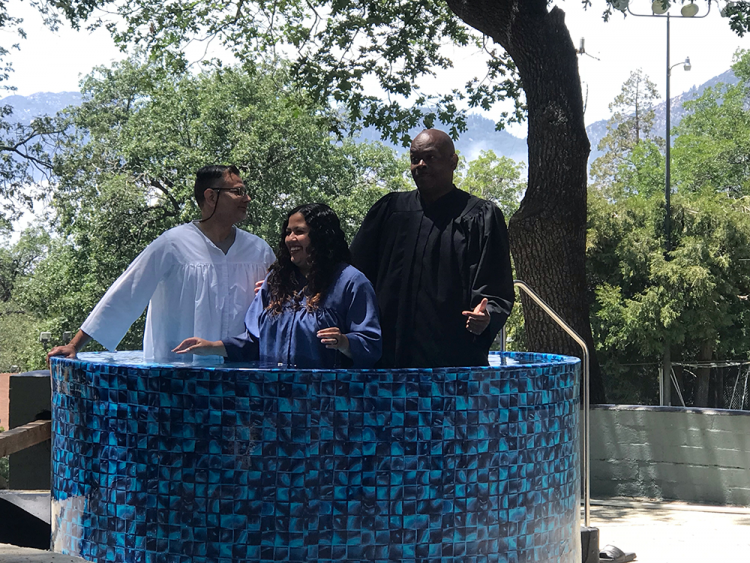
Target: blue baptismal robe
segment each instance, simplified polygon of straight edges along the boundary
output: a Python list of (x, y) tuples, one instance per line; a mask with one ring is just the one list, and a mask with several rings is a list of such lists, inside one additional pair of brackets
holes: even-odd
[[(371, 284), (360, 271), (349, 265), (342, 264), (318, 307), (312, 311), (306, 310), (307, 299), (305, 295), (296, 309), (288, 302), (281, 313), (275, 314), (267, 309), (271, 297), (265, 281), (245, 315), (245, 332), (240, 336), (222, 340), (227, 352), (227, 360), (234, 362), (259, 361), (264, 365), (304, 368), (370, 367), (380, 358), (382, 347), (381, 332), (375, 293)], [(317, 336), (317, 331), (336, 326), (348, 337), (352, 359), (347, 358), (337, 350), (327, 349)]]

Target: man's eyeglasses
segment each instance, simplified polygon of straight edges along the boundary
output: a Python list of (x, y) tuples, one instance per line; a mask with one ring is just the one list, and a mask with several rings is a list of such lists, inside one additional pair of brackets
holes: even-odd
[(236, 195), (243, 197), (248, 194), (247, 188), (243, 187), (240, 188), (236, 187), (234, 188), (212, 188), (213, 190), (218, 191), (227, 191)]

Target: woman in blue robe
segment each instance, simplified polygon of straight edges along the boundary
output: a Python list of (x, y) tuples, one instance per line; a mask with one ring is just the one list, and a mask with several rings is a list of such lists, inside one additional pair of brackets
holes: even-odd
[(283, 225), (276, 259), (245, 317), (245, 332), (239, 336), (218, 341), (209, 341), (195, 337), (184, 340), (174, 351), (202, 355), (220, 355), (234, 362), (260, 361), (264, 365), (304, 368), (370, 367), (380, 358), (382, 345), (375, 292), (367, 278), (350, 264), (350, 254), (338, 217), (329, 207), (323, 204), (306, 204), (295, 208), (288, 215)]

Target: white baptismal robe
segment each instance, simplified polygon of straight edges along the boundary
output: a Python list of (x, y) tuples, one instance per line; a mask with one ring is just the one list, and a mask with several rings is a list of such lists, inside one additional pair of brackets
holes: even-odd
[(81, 329), (109, 350), (113, 352), (129, 328), (148, 305), (143, 344), (144, 360), (162, 362), (190, 360), (190, 355), (177, 355), (170, 351), (186, 338), (196, 336), (214, 341), (235, 336), (243, 332), (245, 314), (253, 299), (255, 283), (265, 277), (268, 268), (275, 258), (270, 246), (259, 237), (236, 228), (236, 238), (226, 255), (206, 237), (194, 223), (188, 223), (171, 229), (161, 235), (139, 255), (109, 289), (87, 318)]

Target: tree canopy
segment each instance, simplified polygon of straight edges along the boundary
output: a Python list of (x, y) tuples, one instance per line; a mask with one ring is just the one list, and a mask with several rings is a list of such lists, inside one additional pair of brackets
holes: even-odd
[[(331, 121), (340, 122), (339, 114), (311, 101), (307, 95), (290, 84), (284, 64), (261, 70), (250, 65), (234, 68), (210, 66), (199, 74), (176, 74), (135, 58), (95, 71), (83, 81), (83, 104), (68, 109), (60, 118), (59, 127), (68, 133), (54, 160), (53, 182), (48, 189), (54, 232), (49, 251), (15, 292), (15, 302), (25, 312), (43, 320), (39, 327), (51, 331), (57, 341), (64, 330), (75, 331), (111, 283), (146, 245), (168, 228), (200, 216), (193, 195), (195, 171), (207, 163), (236, 163), (252, 197), (244, 227), (265, 238), (273, 247), (278, 243), (280, 226), (287, 210), (300, 203), (314, 201), (329, 203), (339, 214), (350, 238), (371, 205), (395, 185), (401, 185), (401, 168), (392, 150), (378, 143), (356, 143), (330, 135)], [(142, 326), (138, 322), (122, 342), (124, 348), (139, 350)]]
[[(50, 118), (46, 116), (40, 116), (28, 123), (22, 123), (13, 117), (13, 109), (9, 104), (0, 106), (0, 201), (4, 202), (0, 210), (0, 230), (7, 228), (26, 210), (31, 210), (36, 193), (30, 187), (36, 182), (48, 177), (51, 166), (50, 152), (53, 152), (59, 131), (54, 127)], [(15, 90), (10, 80), (12, 71), (12, 52), (20, 48), (19, 42), (15, 42), (10, 45), (4, 42), (0, 47), (0, 90), (9, 93)], [(13, 37), (21, 40), (27, 37), (22, 27), (22, 20), (9, 12), (7, 3), (3, 2), (0, 6), (0, 26), (5, 38)]]
[[(583, 122), (583, 106), (576, 53), (564, 21), (564, 11), (545, 0), (410, 0), (394, 3), (374, 0), (352, 3), (335, 0), (291, 0), (281, 3), (244, 0), (216, 3), (205, 0), (165, 2), (154, 0), (59, 0), (43, 2), (52, 19), (58, 12), (76, 25), (106, 25), (120, 44), (138, 44), (174, 69), (186, 69), (185, 46), (218, 41), (245, 63), (282, 54), (293, 58), (292, 75), (309, 89), (318, 101), (334, 100), (345, 107), (353, 120), (377, 126), (387, 138), (408, 143), (408, 129), (421, 123), (428, 127), (438, 119), (451, 124), (454, 137), (464, 126), (462, 105), (486, 108), (503, 99), (514, 100), (514, 109), (502, 116), (498, 124), (528, 116), (529, 173), (525, 197), (509, 224), (511, 248), (519, 276), (537, 290), (593, 348), (589, 318), (585, 276), (587, 159), (590, 149)], [(487, 74), (444, 94), (433, 95), (420, 90), (419, 80), (453, 64), (440, 48), (443, 43), (478, 45), (487, 52)], [(541, 351), (580, 354), (577, 345), (523, 297), (529, 347)], [(732, 9), (731, 25), (739, 34), (747, 30), (749, 6), (742, 2)], [(596, 358), (592, 358), (592, 400), (605, 400)], [(598, 6), (608, 18), (615, 2), (582, 0), (585, 6)], [(381, 97), (370, 94), (366, 85), (374, 79), (385, 94)]]
[(630, 74), (620, 93), (608, 107), (612, 113), (607, 123), (607, 132), (599, 143), (598, 149), (606, 152), (592, 163), (590, 173), (594, 186), (606, 190), (609, 197), (619, 198), (629, 193), (644, 193), (653, 191), (662, 179), (647, 175), (660, 165), (660, 148), (663, 144), (663, 139), (651, 135), (655, 114), (653, 106), (658, 97), (655, 85), (638, 69)]
[[(207, 0), (164, 2), (157, 0), (48, 0), (38, 4), (53, 25), (63, 17), (76, 27), (107, 27), (115, 41), (124, 48), (136, 45), (177, 68), (186, 68), (190, 62), (189, 52), (204, 53), (212, 41), (224, 46), (241, 62), (267, 60), (281, 55), (294, 61), (292, 74), (319, 99), (332, 99), (345, 105), (354, 121), (361, 119), (365, 126), (375, 125), (394, 142), (408, 143), (407, 129), (423, 124), (429, 128), (437, 119), (453, 125), (453, 136), (465, 129), (464, 109), (488, 108), (503, 100), (514, 100), (514, 109), (501, 113), (498, 126), (525, 119), (524, 85), (517, 68), (519, 55), (502, 35), (516, 19), (521, 30), (535, 19), (545, 20), (551, 13), (547, 0), (447, 0), (407, 0), (393, 3), (369, 0), (353, 4), (336, 0), (292, 0), (282, 3), (269, 3), (257, 0), (234, 0), (218, 4)], [(419, 81), (454, 65), (443, 46), (448, 45), (471, 46), (482, 52), (486, 62), (486, 73), (442, 94), (423, 91)], [(748, 30), (750, 7), (738, 2), (724, 10), (731, 28), (741, 35)], [(580, 0), (584, 8), (601, 10), (605, 22), (615, 12), (627, 14), (624, 3), (611, 0)], [(386, 96), (374, 94), (372, 84), (376, 84)], [(560, 75), (547, 77), (550, 84), (560, 79)], [(532, 63), (536, 55), (531, 48), (528, 53)]]
[[(320, 100), (333, 99), (347, 108), (353, 121), (376, 126), (392, 141), (409, 144), (407, 129), (422, 125), (429, 127), (437, 120), (454, 124), (451, 133), (455, 136), (466, 127), (459, 102), (464, 101), (470, 107), (487, 108), (497, 101), (507, 98), (516, 100), (515, 110), (505, 113), (502, 120), (522, 120), (524, 108), (518, 76), (512, 60), (459, 18), (447, 3), (431, 0), (409, 0), (393, 3), (368, 0), (355, 5), (334, 0), (290, 1), (281, 4), (241, 0), (220, 4), (205, 1), (164, 3), (157, 0), (122, 2), (115, 0), (68, 0), (54, 3), (73, 25), (107, 26), (117, 43), (124, 46), (137, 45), (176, 68), (187, 68), (186, 46), (216, 41), (226, 47), (241, 61), (258, 61), (283, 54), (294, 59), (293, 75)], [(422, 91), (418, 80), (454, 65), (441, 48), (450, 43), (461, 46), (473, 45), (487, 53), (488, 62), (487, 75), (440, 95)], [(387, 101), (374, 94), (367, 79), (375, 81), (382, 91), (394, 97)]]
[[(750, 132), (746, 102), (750, 76), (746, 72), (750, 54), (739, 55), (734, 69), (741, 82), (733, 86), (719, 85), (684, 105), (689, 112), (676, 129), (673, 168), (677, 192), (672, 196), (672, 250), (664, 256), (664, 159), (655, 142), (646, 139), (618, 154), (622, 158), (615, 173), (592, 185), (589, 196), (588, 277), (593, 300), (592, 321), (612, 400), (653, 401), (656, 390), (655, 364), (659, 363), (663, 342), (670, 342), (672, 359), (677, 362), (703, 362), (715, 360), (743, 360), (750, 357), (747, 341), (749, 315), (747, 301), (750, 290), (750, 216), (742, 181), (743, 148)], [(698, 371), (694, 404), (708, 407), (709, 385), (708, 372)], [(620, 134), (632, 115), (610, 122), (610, 135)], [(652, 363), (650, 377), (622, 366), (640, 363)]]
[(477, 158), (468, 163), (465, 169), (460, 170), (461, 178), (459, 186), (464, 190), (474, 195), (493, 202), (502, 210), (505, 217), (510, 217), (517, 209), (526, 184), (521, 180), (524, 164), (516, 162), (508, 157), (496, 155), (491, 149), (487, 151), (481, 151)]
[(684, 104), (688, 113), (676, 129), (678, 136), (675, 140), (674, 158), (675, 180), (682, 190), (694, 192), (705, 190), (724, 193), (733, 198), (750, 197), (750, 114), (747, 109), (750, 80), (750, 56), (747, 51), (735, 54), (735, 62), (732, 68), (739, 82), (733, 85), (720, 84), (703, 92), (701, 96)]

